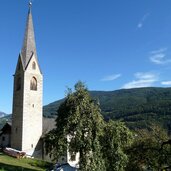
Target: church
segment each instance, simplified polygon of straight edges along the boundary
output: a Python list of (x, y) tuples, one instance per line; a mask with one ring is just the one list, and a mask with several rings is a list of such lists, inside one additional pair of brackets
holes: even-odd
[(27, 154), (31, 156), (37, 156), (38, 150), (40, 154), (41, 139), (43, 132), (43, 116), (42, 112), (43, 76), (39, 64), (36, 50), (36, 46), (34, 32), (33, 22), (31, 8), (32, 4), (29, 2), (29, 7), (25, 30), (24, 39), (21, 51), (19, 54), (14, 76), (13, 93), (12, 119), (11, 123), (8, 122), (1, 130), (1, 146), (9, 146), (14, 149), (21, 151), (23, 151)]
[[(12, 122), (6, 123), (4, 127), (0, 131), (0, 147), (10, 147), (17, 150), (25, 152), (29, 156), (35, 157), (47, 160), (50, 159), (47, 155), (45, 155), (44, 149), (43, 138), (46, 133), (51, 130), (55, 127), (55, 123), (54, 119), (43, 118), (43, 111), (42, 113), (43, 106), (42, 102), (43, 96), (43, 77), (41, 69), (39, 64), (36, 50), (36, 46), (34, 32), (33, 22), (31, 9), (33, 4), (29, 3), (29, 7), (25, 30), (24, 39), (21, 51), (19, 55), (14, 76), (13, 95)], [(70, 159), (70, 155), (66, 152), (66, 156), (61, 157), (59, 162), (74, 164), (78, 163), (78, 161), (74, 161)]]
[(34, 153), (42, 134), (42, 94), (43, 78), (41, 70), (38, 61), (36, 50), (36, 46), (35, 42), (33, 24), (31, 10), (31, 5), (30, 3), (28, 14), (25, 32), (23, 44), (21, 51), (19, 54), (18, 60), (14, 77), (13, 101), (12, 121), (11, 140), (11, 147), (18, 150), (23, 151), (31, 155)]

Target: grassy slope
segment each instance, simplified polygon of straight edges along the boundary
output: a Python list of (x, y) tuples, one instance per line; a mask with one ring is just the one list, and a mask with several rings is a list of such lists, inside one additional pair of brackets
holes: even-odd
[(0, 171), (36, 171), (34, 170), (41, 171), (45, 171), (50, 165), (50, 163), (44, 162), (39, 160), (31, 159), (17, 159), (6, 155), (2, 153), (0, 153)]

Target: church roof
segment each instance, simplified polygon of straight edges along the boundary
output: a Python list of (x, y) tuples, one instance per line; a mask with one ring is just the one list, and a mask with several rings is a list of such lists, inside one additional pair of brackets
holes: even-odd
[(31, 10), (31, 2), (29, 5), (29, 9), (27, 19), (25, 32), (23, 44), (22, 49), (20, 54), (24, 69), (26, 69), (27, 66), (33, 55), (34, 54), (37, 60), (36, 46), (34, 32), (33, 22)]
[(11, 122), (6, 122), (6, 123), (0, 130), (0, 137), (3, 133), (7, 133), (11, 134)]
[(55, 128), (56, 128), (56, 123), (55, 118), (47, 118), (43, 117), (43, 132), (42, 137), (44, 137), (47, 133)]

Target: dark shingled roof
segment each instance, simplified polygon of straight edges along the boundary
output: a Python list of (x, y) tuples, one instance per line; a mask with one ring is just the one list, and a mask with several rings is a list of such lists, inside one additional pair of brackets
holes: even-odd
[(32, 19), (31, 6), (29, 8), (27, 20), (25, 32), (23, 46), (20, 54), (24, 69), (26, 69), (28, 64), (31, 59), (33, 55), (33, 53), (36, 57), (37, 60), (36, 46), (34, 32), (33, 21)]
[(56, 126), (55, 118), (47, 118), (43, 117), (43, 135), (41, 136), (43, 136), (53, 129), (57, 127)]

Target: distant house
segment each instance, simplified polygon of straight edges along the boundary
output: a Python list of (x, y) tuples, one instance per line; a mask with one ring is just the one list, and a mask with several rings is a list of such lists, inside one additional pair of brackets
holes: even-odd
[(10, 141), (11, 143), (11, 123), (9, 122), (7, 122), (2, 128), (0, 131), (0, 147), (2, 148), (6, 147), (10, 147), (11, 145)]

